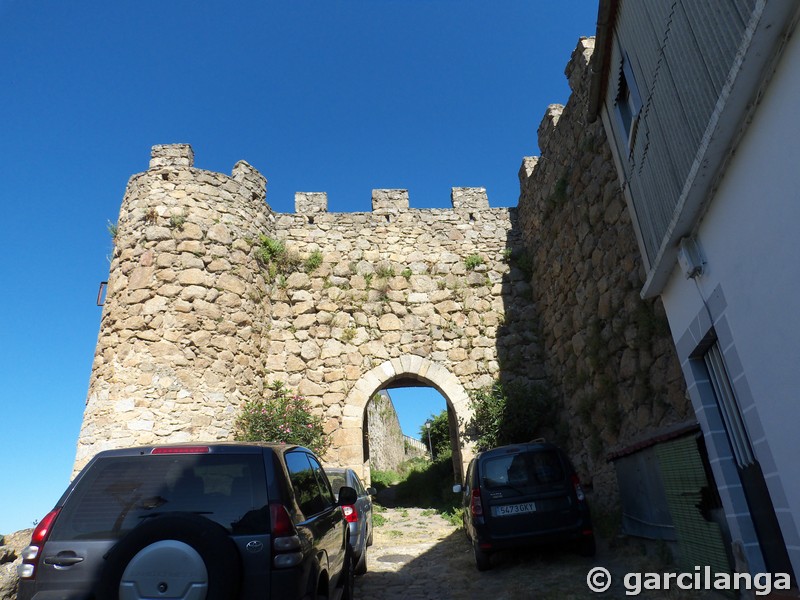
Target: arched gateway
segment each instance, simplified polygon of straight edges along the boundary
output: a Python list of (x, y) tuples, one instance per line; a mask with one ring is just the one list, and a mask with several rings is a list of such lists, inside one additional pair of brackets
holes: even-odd
[[(468, 391), (490, 385), (497, 380), (542, 378), (527, 276), (513, 264), (523, 251), (514, 208), (489, 209), (485, 189), (453, 188), (451, 209), (410, 209), (405, 190), (374, 190), (370, 213), (328, 213), (325, 194), (297, 193), (295, 214), (275, 214), (266, 203), (266, 179), (246, 162), (237, 163), (231, 176), (195, 169), (189, 145), (154, 146), (150, 169), (131, 178), (120, 211), (106, 297), (75, 466), (80, 467), (98, 450), (140, 444), (232, 439), (236, 414), (244, 400), (261, 395), (266, 385), (279, 380), (309, 398), (323, 419), (332, 445), (324, 459), (332, 465), (363, 466), (362, 432), (364, 409), (370, 397), (384, 387), (413, 383), (433, 386), (446, 397), (453, 423), (469, 421)], [(470, 449), (455, 439), (455, 457), (467, 458)]]
[[(363, 415), (369, 401), (381, 389), (394, 387), (423, 386), (435, 388), (446, 400), (451, 426), (451, 441), (453, 449), (453, 462), (456, 473), (463, 473), (465, 465), (473, 455), (472, 444), (465, 441), (460, 426), (467, 421), (471, 413), (469, 406), (469, 396), (458, 378), (442, 366), (416, 355), (404, 355), (397, 358), (386, 361), (366, 373), (358, 380), (346, 399), (346, 408), (341, 428), (347, 438), (353, 442), (352, 447), (347, 450), (356, 455), (362, 446), (362, 431)], [(365, 472), (369, 465), (363, 458)]]

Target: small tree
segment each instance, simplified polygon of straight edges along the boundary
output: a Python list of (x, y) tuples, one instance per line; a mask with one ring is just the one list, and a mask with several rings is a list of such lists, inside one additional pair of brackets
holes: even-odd
[[(434, 458), (438, 460), (446, 456), (450, 456), (452, 452), (451, 445), (448, 415), (447, 408), (437, 415), (431, 415), (430, 422), (430, 440), (433, 450)], [(428, 446), (428, 428), (423, 424), (420, 428), (420, 435), (423, 442)]]
[(476, 390), (470, 391), (470, 405), (474, 412), (474, 416), (467, 424), (467, 437), (475, 442), (480, 451), (507, 444), (529, 441), (540, 436), (545, 431), (557, 430), (558, 416), (557, 405), (542, 385), (505, 385), (496, 381), (494, 385)]
[(265, 397), (250, 400), (245, 403), (235, 421), (235, 440), (240, 441), (261, 441), (302, 445), (319, 454), (324, 454), (330, 442), (324, 434), (322, 418), (313, 414), (311, 405), (306, 398), (288, 390), (281, 381), (276, 381), (265, 390)]

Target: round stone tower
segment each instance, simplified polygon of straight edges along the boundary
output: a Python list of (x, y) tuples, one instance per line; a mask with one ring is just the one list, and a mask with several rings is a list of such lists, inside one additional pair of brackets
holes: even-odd
[(75, 465), (76, 471), (99, 450), (137, 444), (178, 442), (192, 439), (229, 440), (235, 411), (244, 398), (261, 392), (265, 373), (261, 356), (265, 303), (263, 278), (251, 251), (254, 239), (272, 233), (272, 213), (265, 201), (267, 180), (246, 162), (238, 162), (230, 176), (193, 168), (193, 151), (188, 144), (153, 146), (149, 170), (131, 177), (122, 204), (114, 240), (115, 246)]

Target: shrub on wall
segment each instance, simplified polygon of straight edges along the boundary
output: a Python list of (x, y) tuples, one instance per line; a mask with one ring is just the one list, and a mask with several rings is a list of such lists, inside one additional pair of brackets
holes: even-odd
[(466, 432), (468, 437), (475, 442), (480, 451), (508, 444), (527, 442), (543, 435), (544, 431), (558, 431), (558, 408), (545, 388), (540, 385), (506, 385), (496, 381), (493, 385), (470, 392), (470, 405), (474, 412), (474, 416), (467, 424)]
[(265, 397), (248, 400), (241, 409), (235, 421), (235, 440), (240, 441), (261, 441), (303, 445), (318, 454), (324, 454), (328, 446), (328, 441), (323, 430), (322, 418), (312, 414), (310, 402), (306, 398), (288, 390), (281, 381), (276, 381), (265, 390)]

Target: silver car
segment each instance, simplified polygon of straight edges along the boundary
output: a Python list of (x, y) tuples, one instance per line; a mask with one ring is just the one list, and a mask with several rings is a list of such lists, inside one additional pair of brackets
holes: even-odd
[(350, 534), (350, 543), (353, 553), (353, 560), (356, 566), (354, 571), (355, 575), (363, 575), (367, 570), (367, 547), (373, 544), (373, 517), (372, 496), (376, 495), (376, 490), (371, 487), (365, 488), (357, 475), (352, 469), (336, 468), (326, 468), (325, 470), (337, 499), (340, 489), (345, 486), (355, 489), (357, 493), (357, 499), (355, 505), (342, 505), (345, 518), (349, 524)]

